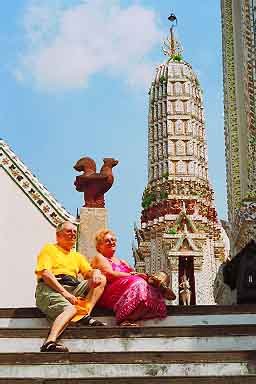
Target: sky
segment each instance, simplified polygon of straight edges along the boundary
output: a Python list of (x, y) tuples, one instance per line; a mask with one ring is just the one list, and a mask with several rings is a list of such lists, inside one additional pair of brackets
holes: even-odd
[(204, 93), (204, 100), (208, 146), (210, 180), (213, 185), (219, 218), (226, 218), (226, 190), (224, 148), (221, 31), (220, 0), (86, 0), (12, 0), (1, 3), (0, 26), (0, 56), (2, 60), (0, 66), (0, 137), (5, 140), (20, 158), (65, 208), (74, 215), (83, 204), (82, 194), (76, 191), (73, 184), (77, 175), (72, 166), (83, 156), (93, 157), (100, 169), (103, 157), (115, 157), (120, 163), (114, 168), (115, 184), (105, 197), (109, 215), (109, 227), (116, 232), (118, 239), (118, 256), (132, 262), (133, 223), (140, 223), (141, 197), (147, 182), (147, 132), (148, 90), (157, 66), (167, 60), (162, 52), (162, 41), (167, 37), (170, 27), (168, 19), (169, 14), (174, 12), (178, 18), (177, 35), (184, 49), (183, 56), (197, 74)]

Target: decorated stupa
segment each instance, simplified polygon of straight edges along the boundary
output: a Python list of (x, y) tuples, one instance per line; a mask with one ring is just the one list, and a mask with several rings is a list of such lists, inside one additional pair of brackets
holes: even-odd
[(197, 76), (190, 64), (183, 59), (181, 45), (176, 38), (174, 32), (177, 22), (176, 16), (172, 14), (168, 17), (171, 23), (170, 34), (164, 44), (163, 50), (168, 59), (157, 67), (149, 92), (148, 137), (148, 182), (143, 194), (142, 203), (141, 227), (134, 226), (137, 244), (132, 247), (137, 271), (152, 273), (159, 270), (166, 270), (171, 278), (173, 289), (177, 297), (174, 304), (182, 304), (181, 295), (182, 282), (188, 280), (191, 293), (190, 304), (214, 304), (213, 293), (213, 282), (219, 267), (225, 257), (224, 232), (218, 218), (214, 200), (214, 192), (208, 178), (208, 160), (204, 112), (201, 87)]

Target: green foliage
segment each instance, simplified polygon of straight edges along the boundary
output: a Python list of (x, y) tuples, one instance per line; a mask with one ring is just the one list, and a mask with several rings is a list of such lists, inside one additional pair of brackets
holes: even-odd
[(249, 143), (252, 145), (256, 145), (256, 137), (250, 137), (249, 139)]
[(195, 78), (195, 82), (198, 87), (200, 87), (200, 83), (198, 79), (199, 78)]
[(171, 59), (178, 62), (182, 61), (183, 58), (182, 58), (181, 54), (175, 54), (171, 56)]
[(173, 227), (167, 230), (167, 234), (168, 234), (172, 235), (177, 234), (177, 228), (175, 227)]
[(160, 191), (160, 200), (164, 200), (167, 199), (168, 195), (169, 194), (165, 191)]
[(142, 207), (145, 209), (149, 208), (152, 202), (155, 201), (155, 195), (150, 193), (146, 193), (148, 192), (144, 193), (142, 201)]
[(255, 202), (256, 200), (256, 192), (248, 192), (242, 200), (242, 202)]
[(161, 84), (166, 81), (166, 77), (163, 75), (161, 76), (160, 76), (159, 80)]

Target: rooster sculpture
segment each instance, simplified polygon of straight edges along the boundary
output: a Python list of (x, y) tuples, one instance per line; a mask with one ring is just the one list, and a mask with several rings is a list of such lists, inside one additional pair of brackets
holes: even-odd
[(84, 207), (93, 208), (104, 208), (105, 206), (104, 194), (110, 189), (114, 181), (114, 177), (113, 175), (112, 168), (118, 164), (118, 160), (111, 158), (103, 158), (103, 165), (99, 173), (96, 173), (96, 164), (94, 160), (88, 157), (83, 157), (74, 165), (74, 169), (79, 172), (83, 172), (83, 174), (77, 176), (74, 183), (77, 191), (84, 193)]

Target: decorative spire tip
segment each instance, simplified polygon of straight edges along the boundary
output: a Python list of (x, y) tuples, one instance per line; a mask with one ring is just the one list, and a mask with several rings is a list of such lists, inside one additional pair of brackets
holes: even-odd
[(168, 19), (171, 23), (170, 34), (164, 42), (163, 50), (164, 54), (175, 60), (179, 61), (183, 60), (181, 54), (183, 50), (181, 45), (179, 41), (175, 39), (174, 33), (174, 29), (177, 25), (178, 21), (177, 22), (177, 18), (174, 13), (171, 13)]

